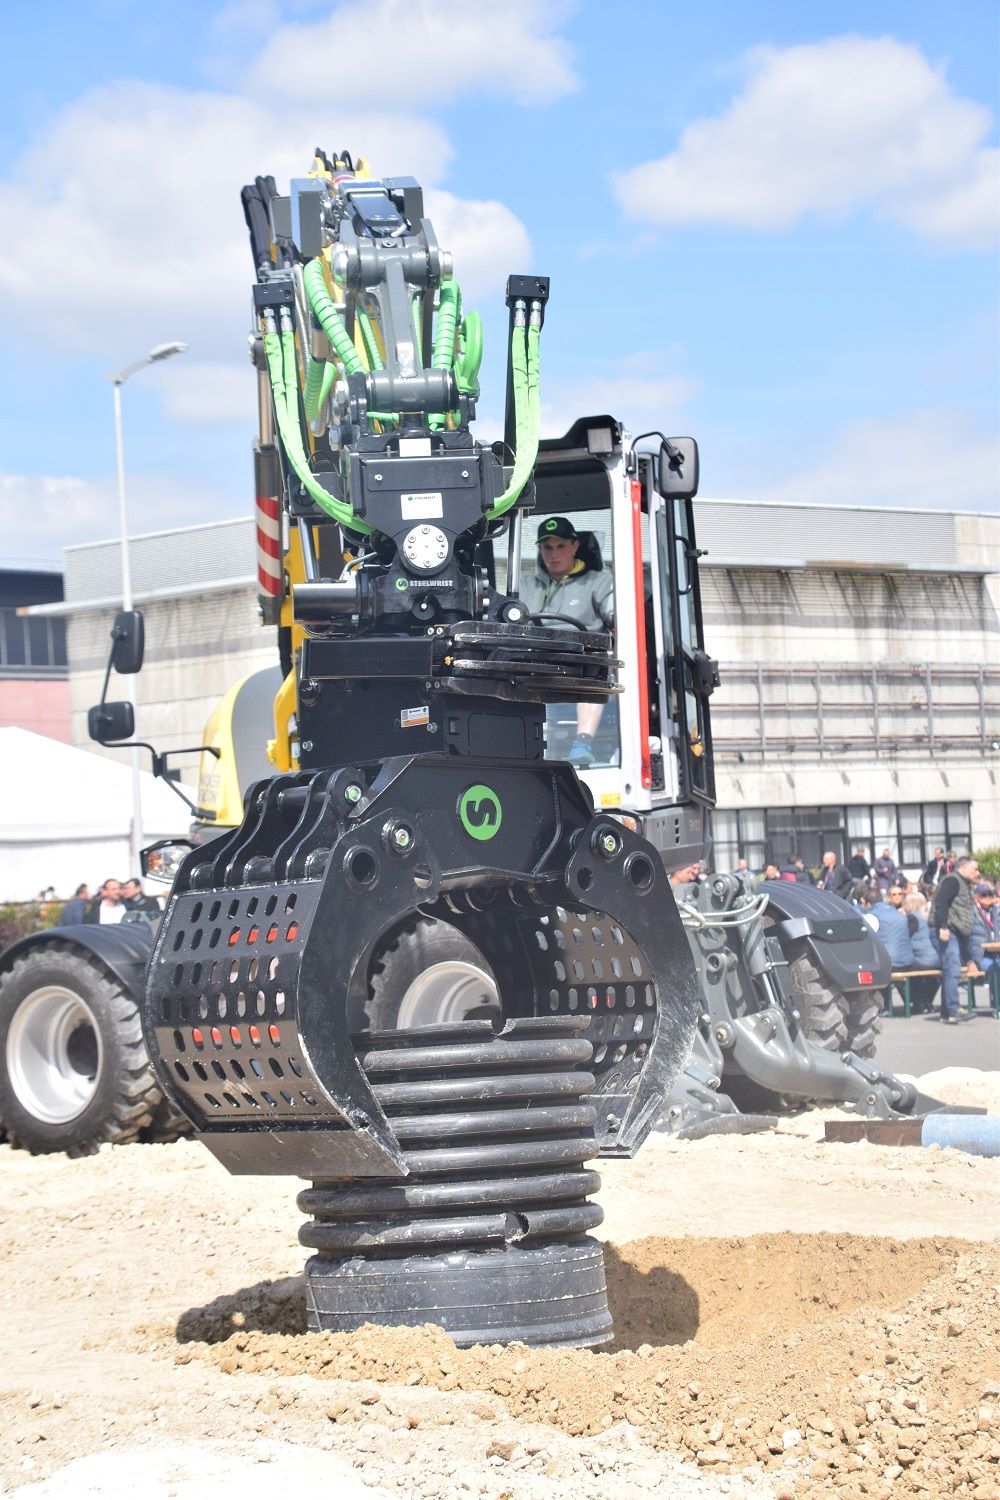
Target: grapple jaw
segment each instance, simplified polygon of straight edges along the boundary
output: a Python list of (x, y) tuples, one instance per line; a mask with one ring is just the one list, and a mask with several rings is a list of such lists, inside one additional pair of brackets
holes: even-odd
[(179, 873), (148, 972), (143, 1018), (147, 1045), (161, 1086), (191, 1120), (210, 1149), (232, 1172), (316, 1177), (400, 1177), (408, 1170), (398, 1141), (357, 1059), (349, 1021), (367, 992), (369, 961), (381, 938), (419, 911), (453, 923), (479, 947), (498, 981), (503, 1019), (585, 1016), (593, 1053), (595, 1136), (601, 1154), (630, 1155), (643, 1143), (691, 1044), (700, 1004), (694, 965), (661, 862), (653, 848), (613, 818), (594, 813), (588, 793), (571, 768), (562, 764), (456, 759), (427, 755), (349, 768), (278, 776), (249, 789), (242, 827), (190, 853)]

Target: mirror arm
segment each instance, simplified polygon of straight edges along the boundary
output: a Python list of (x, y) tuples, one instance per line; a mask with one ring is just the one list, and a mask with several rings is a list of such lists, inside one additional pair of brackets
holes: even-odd
[(157, 753), (151, 746), (147, 745), (152, 757), (152, 774), (164, 780), (166, 785), (193, 813), (197, 814), (197, 804), (190, 799), (171, 778), (168, 774), (168, 758), (172, 754), (208, 753), (218, 760), (221, 756), (221, 750), (215, 746), (178, 747), (173, 750)]

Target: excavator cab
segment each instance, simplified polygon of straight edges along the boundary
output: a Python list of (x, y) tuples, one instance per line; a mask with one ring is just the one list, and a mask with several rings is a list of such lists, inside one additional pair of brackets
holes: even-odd
[[(718, 681), (717, 664), (705, 653), (692, 501), (697, 481), (698, 449), (692, 439), (661, 440), (660, 450), (634, 450), (620, 425), (607, 414), (578, 419), (563, 437), (542, 440), (534, 473), (534, 510), (525, 518), (518, 591), (527, 602), (546, 598), (546, 575), (534, 540), (545, 535), (545, 521), (562, 516), (575, 528), (583, 586), (574, 592), (590, 599), (586, 581), (593, 579), (593, 594), (610, 599), (620, 694), (605, 704), (593, 733), (589, 760), (578, 766), (600, 807), (634, 817), (671, 870), (701, 858), (706, 846), (706, 813), (715, 803), (709, 698)], [(546, 758), (572, 760), (581, 717), (574, 704), (549, 704), (545, 713)], [(490, 543), (484, 559), (494, 587), (514, 593), (507, 575), (507, 534)]]

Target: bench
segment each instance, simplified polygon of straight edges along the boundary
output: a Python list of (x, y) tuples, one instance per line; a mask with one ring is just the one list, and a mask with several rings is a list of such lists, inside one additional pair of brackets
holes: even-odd
[[(966, 1010), (971, 1013), (976, 1009), (975, 987), (977, 983), (987, 983), (989, 1004), (994, 1016), (1000, 1020), (1000, 965), (994, 965), (985, 976), (980, 973), (970, 974), (967, 968), (963, 970), (961, 980), (966, 990)], [(910, 981), (915, 978), (935, 977), (940, 981), (940, 969), (912, 969), (905, 971), (893, 971), (890, 976), (891, 983), (898, 985), (902, 992), (904, 1017), (909, 1018), (911, 1013)], [(893, 1013), (891, 988), (884, 992), (884, 1003), (883, 1016), (891, 1017)], [(988, 944), (988, 948), (1000, 948), (1000, 945)]]
[[(891, 973), (890, 978), (891, 984), (896, 984), (902, 991), (904, 1017), (909, 1018), (911, 1014), (911, 1005), (910, 982), (913, 978), (934, 977), (940, 981), (940, 969), (912, 969), (905, 971), (895, 971)], [(887, 1017), (891, 1017), (893, 1013), (892, 991), (889, 987), (884, 993), (884, 1008), (882, 1014)]]

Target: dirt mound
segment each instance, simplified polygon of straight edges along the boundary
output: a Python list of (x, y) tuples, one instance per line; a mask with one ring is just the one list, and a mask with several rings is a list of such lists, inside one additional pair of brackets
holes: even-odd
[(608, 1277), (619, 1342), (611, 1352), (492, 1346), (459, 1351), (439, 1328), (365, 1328), (354, 1334), (301, 1335), (305, 1305), (300, 1281), (255, 1287), (184, 1315), (177, 1336), (200, 1339), (177, 1351), (178, 1360), (205, 1359), (230, 1376), (300, 1377), (371, 1384), (380, 1395), (342, 1393), (328, 1405), (328, 1415), (340, 1425), (400, 1416), (399, 1388), (496, 1396), (513, 1418), (545, 1421), (572, 1437), (594, 1436), (625, 1420), (655, 1448), (685, 1452), (701, 1466), (726, 1471), (752, 1465), (797, 1474), (797, 1494), (828, 1494), (834, 1479), (842, 1496), (879, 1494), (893, 1482), (896, 1494), (979, 1493), (1000, 1455), (995, 1429), (1000, 1407), (990, 1392), (1000, 1320), (995, 1251), (952, 1240), (893, 1241), (822, 1234), (810, 1239), (780, 1234), (745, 1240), (645, 1240), (608, 1251)]
[(83, 1161), (29, 1157), (0, 1146), (0, 1492), (44, 1480), (25, 1500), (107, 1499), (140, 1492), (151, 1500), (211, 1500), (223, 1480), (247, 1496), (265, 1493), (259, 1465), (277, 1489), (291, 1470), (331, 1493), (348, 1493), (344, 1472), (398, 1500), (470, 1494), (489, 1500), (720, 1500), (815, 1500), (949, 1495), (986, 1500), (998, 1494), (1000, 1393), (992, 1346), (1000, 1334), (997, 1305), (1000, 1163), (951, 1151), (826, 1144), (792, 1121), (786, 1134), (680, 1143), (653, 1139), (636, 1160), (603, 1162), (606, 1258), (618, 1343), (605, 1352), (487, 1347), (459, 1353), (439, 1329), (366, 1329), (352, 1335), (306, 1336), (294, 1182), (229, 1176), (197, 1142), (107, 1150)]

